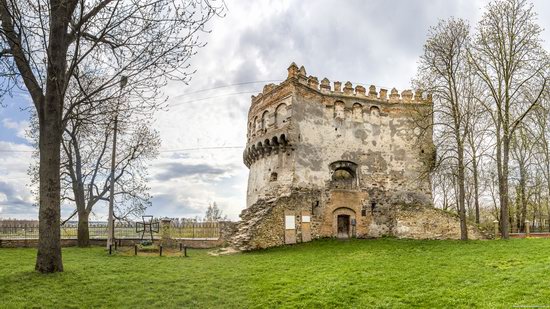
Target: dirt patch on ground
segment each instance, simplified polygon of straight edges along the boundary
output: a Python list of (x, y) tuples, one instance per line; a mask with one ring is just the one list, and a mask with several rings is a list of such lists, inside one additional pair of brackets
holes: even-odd
[(208, 252), (208, 255), (213, 256), (218, 256), (222, 255), (235, 254), (240, 252), (239, 250), (232, 247), (229, 247), (225, 248), (219, 248), (215, 250)]

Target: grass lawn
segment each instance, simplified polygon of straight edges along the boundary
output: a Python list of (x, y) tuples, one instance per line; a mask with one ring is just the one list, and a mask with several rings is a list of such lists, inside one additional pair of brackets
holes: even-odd
[(0, 249), (0, 308), (39, 307), (127, 307), (138, 308), (153, 307), (228, 308), (309, 307), (366, 307), (389, 308), (404, 307), (455, 308), (459, 307), (508, 308), (515, 306), (550, 306), (550, 239), (518, 239), (507, 241), (421, 241), (388, 239), (343, 241), (327, 240), (249, 253), (215, 257), (207, 255), (207, 250), (189, 250), (190, 257), (156, 257), (108, 256), (103, 248), (68, 248), (63, 250), (65, 273), (50, 275), (41, 275), (33, 271), (36, 250), (32, 249)]

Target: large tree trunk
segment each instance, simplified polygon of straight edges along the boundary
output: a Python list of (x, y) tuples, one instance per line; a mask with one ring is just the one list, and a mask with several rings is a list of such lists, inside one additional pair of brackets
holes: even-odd
[(40, 130), (39, 139), (40, 165), (39, 170), (40, 183), (39, 188), (40, 201), (39, 216), (39, 237), (37, 258), (35, 267), (37, 271), (44, 273), (59, 272), (63, 271), (61, 251), (60, 222), (60, 151), (63, 128), (62, 116), (63, 110), (66, 80), (68, 35), (67, 31), (70, 18), (77, 1), (51, 1), (50, 5), (50, 29), (48, 47), (48, 58), (46, 92), (43, 104), (37, 110)]
[[(60, 236), (60, 154), (61, 136), (62, 132), (60, 119), (54, 119), (58, 117), (54, 108), (53, 113), (45, 112), (44, 116), (40, 117), (40, 133), (39, 140), (40, 158), (39, 175), (40, 179), (39, 190), (40, 199), (39, 212), (39, 233), (38, 250), (35, 269), (40, 272), (45, 273), (58, 272), (63, 271)], [(45, 109), (50, 109), (55, 100), (46, 100), (47, 105)]]
[(86, 247), (90, 246), (89, 227), (89, 212), (85, 211), (79, 211), (78, 214), (78, 233), (77, 238), (79, 247)]

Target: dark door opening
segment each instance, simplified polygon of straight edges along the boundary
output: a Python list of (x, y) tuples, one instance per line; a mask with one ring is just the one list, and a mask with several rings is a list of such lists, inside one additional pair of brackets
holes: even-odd
[(349, 238), (350, 236), (350, 215), (338, 215), (337, 218), (337, 237), (340, 238)]

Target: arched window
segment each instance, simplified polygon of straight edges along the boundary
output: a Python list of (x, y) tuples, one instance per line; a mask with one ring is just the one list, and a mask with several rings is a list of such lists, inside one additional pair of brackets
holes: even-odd
[(354, 121), (361, 121), (362, 119), (362, 105), (358, 103), (356, 103), (353, 105), (352, 112), (352, 117)]
[(275, 122), (277, 128), (281, 127), (286, 123), (288, 116), (287, 105), (283, 103), (278, 106), (277, 107), (275, 113)]
[(258, 117), (256, 117), (258, 116), (254, 117), (253, 124), (254, 128), (254, 132), (258, 131)]
[(357, 165), (355, 163), (348, 161), (337, 161), (330, 164), (330, 168), (332, 173), (331, 178), (331, 187), (339, 189), (352, 189), (356, 188), (357, 184), (357, 177), (356, 173), (357, 169)]
[(374, 116), (378, 116), (380, 115), (380, 111), (379, 107), (375, 106), (371, 106), (370, 110), (370, 114)]
[(344, 102), (340, 101), (336, 101), (335, 104), (334, 117), (343, 119), (345, 116), (345, 106)]
[(272, 172), (270, 176), (270, 180), (271, 182), (276, 181), (277, 181), (278, 174), (276, 172)]
[(268, 123), (268, 112), (266, 111), (262, 114), (261, 121), (261, 129), (265, 131), (266, 129), (267, 131)]

